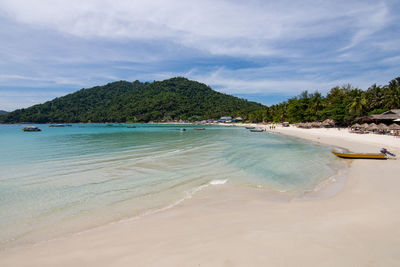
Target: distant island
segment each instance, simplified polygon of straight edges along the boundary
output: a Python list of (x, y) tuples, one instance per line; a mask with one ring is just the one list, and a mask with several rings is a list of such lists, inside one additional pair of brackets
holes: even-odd
[(322, 121), (329, 118), (335, 121), (337, 125), (348, 125), (356, 120), (360, 116), (378, 114), (388, 110), (400, 108), (400, 77), (393, 79), (385, 86), (372, 85), (366, 91), (347, 85), (334, 87), (324, 96), (319, 92), (310, 93), (306, 90), (298, 96), (289, 99), (285, 102), (268, 107), (261, 104), (214, 91), (207, 85), (180, 77), (159, 81), (155, 81), (150, 83), (120, 81), (87, 89), (82, 89), (74, 93), (54, 99), (43, 104), (35, 105), (25, 109), (20, 109), (0, 116), (0, 123), (11, 123), (32, 122), (36, 123), (91, 122), (137, 122), (185, 120), (194, 121), (219, 118), (223, 116), (242, 117), (245, 121), (256, 122), (266, 121), (271, 122), (280, 122), (287, 121), (291, 123), (309, 121)]
[(8, 112), (3, 110), (0, 110), (0, 115), (6, 114), (10, 112)]

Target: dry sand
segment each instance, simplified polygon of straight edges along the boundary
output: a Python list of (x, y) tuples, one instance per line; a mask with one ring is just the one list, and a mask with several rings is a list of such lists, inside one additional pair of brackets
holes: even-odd
[[(265, 191), (227, 184), (212, 186), (199, 192), (192, 198), (173, 208), (137, 219), (108, 225), (79, 234), (41, 243), (31, 247), (8, 249), (0, 253), (0, 266), (188, 266), (400, 266), (400, 165), (398, 160), (375, 161), (371, 160), (353, 160), (343, 189), (332, 197), (315, 200), (273, 201), (267, 197)], [(334, 129), (306, 130), (291, 128), (277, 128), (275, 131), (321, 143), (334, 145), (355, 151), (376, 152), (384, 145), (390, 150), (400, 153), (400, 139), (389, 137), (369, 135), (361, 136)]]

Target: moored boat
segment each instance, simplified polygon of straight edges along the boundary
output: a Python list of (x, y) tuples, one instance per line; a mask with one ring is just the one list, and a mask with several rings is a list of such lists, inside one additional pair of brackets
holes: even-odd
[(251, 126), (249, 126), (244, 128), (248, 129), (255, 129), (255, 127)]
[(128, 126), (125, 128), (136, 128), (136, 127), (132, 125), (133, 126)]
[(194, 128), (194, 130), (205, 130), (205, 128)]
[(72, 127), (72, 125), (66, 124), (51, 124), (53, 125), (49, 125), (49, 127)]
[(250, 129), (250, 132), (262, 132), (265, 130), (258, 128), (254, 129)]
[(24, 131), (30, 132), (34, 132), (41, 131), (41, 129), (36, 126), (26, 126), (28, 127), (24, 127), (23, 130)]
[(387, 159), (387, 157), (385, 154), (381, 153), (347, 153), (335, 152), (331, 152), (335, 155), (341, 158), (356, 159)]

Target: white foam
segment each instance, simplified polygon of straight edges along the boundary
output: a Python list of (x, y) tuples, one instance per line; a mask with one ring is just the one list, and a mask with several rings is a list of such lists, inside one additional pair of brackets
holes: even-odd
[(220, 185), (225, 184), (228, 180), (229, 179), (226, 179), (222, 180), (213, 180), (208, 184), (213, 185)]

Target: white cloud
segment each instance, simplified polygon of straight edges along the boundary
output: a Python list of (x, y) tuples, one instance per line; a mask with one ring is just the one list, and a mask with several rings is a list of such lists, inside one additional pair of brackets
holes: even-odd
[[(288, 74), (283, 77), (275, 77), (270, 74), (276, 74), (273, 66), (272, 69), (268, 68), (264, 68), (256, 69), (252, 68), (235, 70), (230, 70), (222, 68), (206, 73), (199, 73), (195, 70), (190, 71), (181, 75), (203, 82), (222, 92), (232, 94), (279, 94), (296, 96), (306, 89), (310, 92), (318, 91), (324, 93), (328, 92), (332, 87), (348, 84), (365, 90), (374, 83), (381, 85), (385, 85), (396, 76), (396, 68), (394, 67), (378, 73), (373, 70), (367, 71), (360, 73), (352, 73), (350, 77), (346, 78), (339, 78), (335, 76), (331, 77), (327, 75), (322, 75), (313, 68), (304, 69), (297, 75), (293, 75), (292, 70), (288, 69)], [(327, 68), (323, 72), (334, 71)], [(324, 69), (321, 65), (319, 68)], [(282, 69), (277, 72), (281, 73)]]
[(354, 46), (371, 34), (385, 26), (387, 13), (387, 8), (384, 2), (366, 1), (251, 1), (247, 2), (208, 0), (199, 1), (157, 0), (150, 1), (132, 0), (113, 1), (109, 0), (43, 0), (39, 1), (19, 0), (3, 0), (0, 4), (2, 13), (20, 22), (50, 29), (84, 38), (130, 39), (145, 40), (168, 40), (214, 54), (236, 56), (240, 55), (261, 56), (268, 56), (272, 55), (287, 56), (287, 51), (280, 48), (282, 43), (303, 39), (327, 37), (338, 34), (344, 34), (350, 30), (354, 33), (350, 38), (350, 44), (346, 45), (346, 49)]
[[(395, 0), (343, 0), (331, 1), (309, 0), (298, 1), (288, 0), (275, 1), (251, 0), (244, 1), (234, 0), (148, 0), (1, 0), (0, 5), (0, 85), (3, 89), (7, 86), (39, 88), (60, 92), (66, 88), (70, 90), (97, 85), (116, 80), (159, 80), (177, 76), (184, 76), (206, 83), (219, 90), (228, 93), (256, 94), (277, 93), (296, 95), (303, 90), (327, 90), (338, 84), (351, 83), (364, 89), (373, 83), (384, 84), (398, 75), (397, 62), (400, 49), (397, 42), (400, 38), (398, 30), (399, 19)], [(16, 94), (15, 99), (21, 106), (44, 98), (20, 96)], [(0, 108), (12, 100), (10, 95), (5, 102), (0, 96)]]

